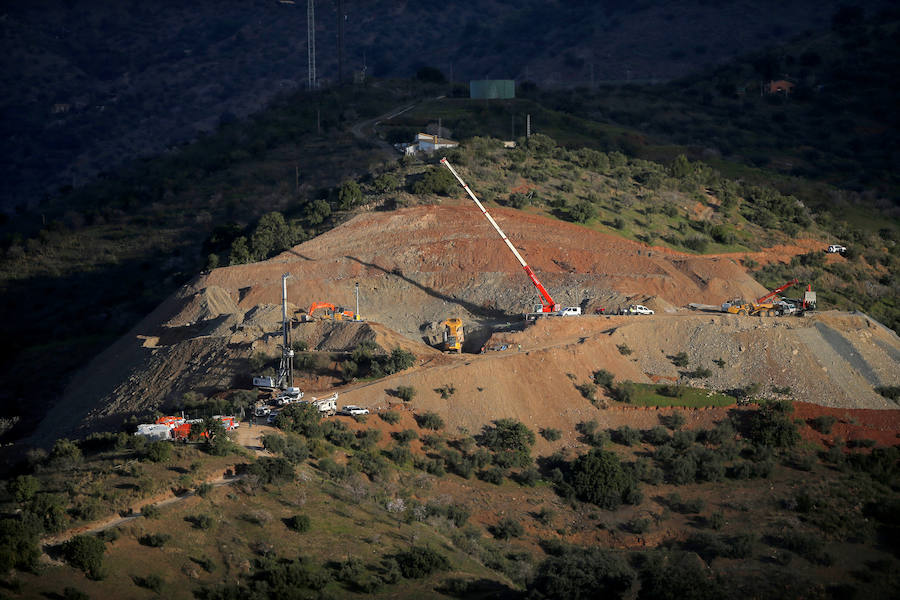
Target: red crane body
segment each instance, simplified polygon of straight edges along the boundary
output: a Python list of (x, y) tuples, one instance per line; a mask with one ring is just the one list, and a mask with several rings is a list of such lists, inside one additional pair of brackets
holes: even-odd
[(440, 162), (446, 166), (458, 181), (483, 214), (492, 225), (515, 256), (538, 291), (541, 299), (541, 312), (548, 313), (559, 311), (561, 307), (553, 299), (530, 267), (524, 260), (508, 238), (475, 195), (450, 164), (446, 158), (442, 158)]

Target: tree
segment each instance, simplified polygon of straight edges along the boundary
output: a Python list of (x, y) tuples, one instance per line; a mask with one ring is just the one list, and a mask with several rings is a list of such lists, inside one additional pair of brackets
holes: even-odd
[(452, 195), (456, 188), (457, 182), (453, 176), (447, 169), (436, 166), (426, 171), (422, 178), (413, 185), (413, 193), (418, 194), (435, 194), (448, 196)]
[(679, 154), (673, 162), (671, 166), (671, 172), (673, 177), (677, 179), (686, 179), (691, 173), (691, 165), (685, 154)]
[(62, 553), (68, 563), (86, 573), (90, 579), (103, 579), (102, 563), (106, 547), (104, 542), (95, 536), (83, 535), (78, 535), (63, 544)]
[(522, 423), (516, 420), (508, 418), (494, 420), (494, 426), (484, 426), (481, 437), (482, 444), (496, 452), (506, 450), (510, 450), (528, 455), (535, 441), (535, 434)]
[(253, 258), (257, 260), (263, 260), (278, 252), (283, 251), (291, 247), (293, 242), (291, 229), (287, 224), (282, 214), (278, 212), (270, 212), (261, 217), (251, 237), (250, 242)]
[(233, 241), (231, 246), (229, 258), (229, 265), (233, 265), (246, 264), (252, 262), (252, 258), (248, 244), (247, 238), (244, 236), (240, 236)]
[(582, 200), (569, 209), (569, 215), (572, 220), (579, 223), (585, 223), (596, 216), (596, 209), (593, 203), (586, 200)]
[(572, 464), (571, 470), (572, 476), (572, 486), (579, 499), (593, 503), (605, 509), (612, 510), (618, 507), (632, 488), (636, 488), (637, 484), (632, 475), (627, 471), (614, 453), (595, 448), (575, 460)]
[(160, 463), (168, 462), (170, 460), (172, 453), (172, 445), (166, 441), (155, 441), (148, 445), (145, 451), (146, 458), (153, 462)]
[(339, 208), (342, 210), (347, 210), (362, 203), (363, 196), (360, 188), (357, 182), (352, 180), (345, 180), (341, 185), (338, 195), (339, 203)]
[(318, 225), (324, 222), (331, 214), (331, 206), (325, 199), (317, 199), (312, 202), (305, 205), (305, 216), (310, 225)]
[(40, 481), (31, 475), (19, 475), (7, 484), (8, 491), (12, 494), (17, 502), (21, 503), (30, 501), (40, 489)]
[(622, 598), (629, 592), (635, 579), (635, 574), (621, 554), (598, 548), (579, 548), (571, 547), (565, 549), (557, 555), (545, 559), (537, 568), (536, 576), (531, 584), (529, 591), (538, 598), (569, 600), (587, 600), (597, 598)]
[(425, 577), (435, 571), (450, 569), (450, 562), (442, 555), (430, 548), (417, 546), (413, 546), (407, 551), (402, 552), (396, 555), (395, 558), (403, 576), (408, 579)]
[(755, 443), (763, 446), (774, 447), (792, 447), (799, 441), (800, 436), (795, 423), (791, 420), (790, 416), (793, 411), (793, 407), (789, 401), (772, 401), (763, 405), (750, 417), (748, 437)]

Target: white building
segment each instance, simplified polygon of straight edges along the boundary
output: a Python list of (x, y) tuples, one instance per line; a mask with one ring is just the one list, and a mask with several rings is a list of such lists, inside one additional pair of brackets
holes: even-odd
[(458, 142), (426, 133), (418, 133), (414, 142), (397, 144), (394, 145), (399, 151), (407, 155), (412, 155), (418, 152), (422, 152), (430, 154), (440, 149), (449, 148), (455, 148), (459, 146)]

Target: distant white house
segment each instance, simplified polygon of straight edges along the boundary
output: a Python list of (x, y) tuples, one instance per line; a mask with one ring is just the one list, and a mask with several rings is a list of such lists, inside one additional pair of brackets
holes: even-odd
[(420, 152), (431, 154), (437, 150), (447, 148), (455, 148), (459, 146), (459, 142), (434, 135), (426, 133), (418, 133), (414, 142), (395, 144), (395, 148), (407, 155), (411, 155)]

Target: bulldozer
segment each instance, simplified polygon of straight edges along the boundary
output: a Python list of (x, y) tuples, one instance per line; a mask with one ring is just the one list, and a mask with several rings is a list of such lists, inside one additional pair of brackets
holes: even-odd
[(425, 331), (425, 338), (428, 344), (443, 351), (461, 353), (464, 340), (464, 332), (462, 320), (459, 318), (450, 318), (446, 320), (433, 322), (427, 325)]
[(314, 302), (310, 307), (306, 314), (301, 317), (301, 321), (310, 321), (314, 320), (316, 310), (324, 310), (325, 317), (319, 317), (325, 319), (351, 321), (358, 321), (362, 319), (352, 311), (328, 302)]

